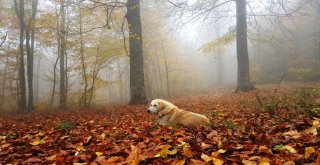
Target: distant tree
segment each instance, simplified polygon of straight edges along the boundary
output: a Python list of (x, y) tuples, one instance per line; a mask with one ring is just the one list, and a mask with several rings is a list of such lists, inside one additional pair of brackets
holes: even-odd
[(60, 72), (60, 85), (59, 104), (59, 108), (62, 110), (66, 109), (66, 77), (65, 62), (66, 44), (66, 30), (65, 23), (66, 25), (65, 12), (65, 0), (61, 0), (60, 5), (60, 13), (59, 38), (59, 46)]
[(19, 48), (19, 91), (20, 93), (18, 101), (19, 103), (18, 110), (21, 114), (22, 113), (26, 112), (27, 109), (26, 104), (26, 84), (25, 75), (24, 56), (24, 34), (25, 30), (24, 11), (24, 0), (19, 0), (19, 2), (16, 1), (18, 0), (14, 0), (15, 7), (15, 11), (17, 15), (19, 20), (20, 34), (19, 41), (20, 39)]
[(142, 46), (142, 32), (140, 14), (140, 0), (128, 0), (127, 3), (127, 11), (126, 18), (128, 23), (129, 31), (130, 63), (130, 85), (131, 97), (130, 104), (142, 104), (147, 102), (145, 86), (144, 71), (143, 51)]

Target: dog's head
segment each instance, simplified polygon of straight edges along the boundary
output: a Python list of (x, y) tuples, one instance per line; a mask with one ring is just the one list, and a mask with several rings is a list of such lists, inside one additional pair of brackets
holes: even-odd
[(165, 104), (161, 101), (157, 99), (156, 99), (152, 101), (151, 100), (150, 106), (147, 110), (148, 113), (152, 113), (156, 114), (162, 110), (165, 109)]

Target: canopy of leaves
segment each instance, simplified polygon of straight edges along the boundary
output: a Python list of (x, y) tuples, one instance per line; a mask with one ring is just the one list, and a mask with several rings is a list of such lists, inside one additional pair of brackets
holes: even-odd
[(229, 31), (222, 36), (213, 41), (206, 44), (201, 47), (200, 49), (202, 52), (207, 54), (210, 53), (215, 52), (213, 53), (221, 52), (225, 46), (231, 44), (236, 38), (236, 29), (234, 28), (230, 28)]

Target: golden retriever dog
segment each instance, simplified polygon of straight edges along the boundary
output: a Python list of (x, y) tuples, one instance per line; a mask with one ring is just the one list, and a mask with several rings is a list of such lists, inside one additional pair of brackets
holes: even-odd
[(209, 120), (206, 116), (188, 111), (183, 110), (178, 108), (178, 107), (167, 101), (160, 99), (156, 99), (152, 101), (150, 106), (147, 110), (148, 113), (156, 114), (159, 118), (158, 122), (160, 126), (161, 125), (173, 125), (192, 126), (198, 126), (200, 125), (207, 126), (210, 124)]

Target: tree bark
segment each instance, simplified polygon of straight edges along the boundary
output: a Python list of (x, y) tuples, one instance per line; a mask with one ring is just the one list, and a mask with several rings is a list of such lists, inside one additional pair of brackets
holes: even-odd
[(18, 100), (19, 100), (18, 111), (19, 113), (23, 113), (26, 112), (26, 82), (25, 77), (24, 58), (24, 34), (25, 30), (24, 13), (24, 0), (19, 0), (19, 4), (17, 1), (18, 0), (14, 0), (15, 6), (15, 10), (19, 19), (20, 32), (19, 50), (19, 90), (20, 94)]
[(129, 29), (129, 34), (130, 56), (130, 87), (131, 97), (130, 104), (143, 104), (147, 102), (146, 91), (145, 91), (144, 68), (143, 56), (142, 39), (142, 32), (140, 14), (140, 0), (128, 0), (127, 5), (127, 11), (126, 18), (128, 23)]
[(246, 7), (246, 0), (236, 0), (236, 13), (237, 23), (236, 27), (237, 31), (236, 37), (237, 51), (238, 71), (237, 76), (237, 87), (236, 91), (246, 91), (253, 90), (254, 88), (250, 81), (249, 64), (248, 48), (247, 39), (247, 28)]
[(65, 1), (63, 0), (60, 3), (60, 31), (59, 35), (60, 33), (59, 39), (60, 37), (60, 48), (59, 52), (60, 60), (60, 84), (59, 103), (59, 107), (61, 110), (65, 110), (66, 108), (66, 90), (65, 81), (66, 77), (65, 70), (65, 58), (66, 42), (65, 38), (66, 38), (65, 18)]

